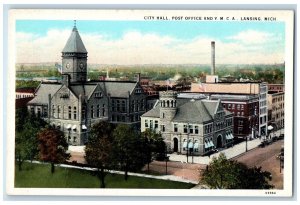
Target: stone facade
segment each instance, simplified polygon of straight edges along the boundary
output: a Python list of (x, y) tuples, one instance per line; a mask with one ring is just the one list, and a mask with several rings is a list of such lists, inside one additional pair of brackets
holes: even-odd
[(143, 91), (138, 81), (87, 81), (87, 53), (76, 27), (74, 27), (71, 35), (67, 43), (62, 52), (62, 79), (61, 83), (50, 83), (42, 82), (37, 89), (34, 97), (27, 105), (29, 111), (46, 120), (51, 124), (64, 131), (69, 144), (76, 145), (84, 145), (87, 141), (89, 132), (93, 124), (104, 120), (113, 123), (123, 123), (131, 125), (138, 129), (140, 125), (140, 116), (146, 112), (146, 95)]
[(151, 129), (161, 133), (167, 146), (169, 152), (175, 152), (185, 154), (188, 150), (190, 154), (197, 155), (204, 155), (209, 153), (216, 148), (224, 148), (232, 145), (233, 141), (233, 117), (231, 113), (224, 109), (219, 101), (206, 100), (182, 99), (177, 98), (177, 93), (173, 91), (160, 92), (160, 97), (153, 109), (145, 113), (141, 118), (141, 131), (145, 131), (147, 129)]

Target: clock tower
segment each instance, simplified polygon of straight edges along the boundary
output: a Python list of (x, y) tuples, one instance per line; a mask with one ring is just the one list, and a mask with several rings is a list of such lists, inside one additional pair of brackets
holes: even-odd
[(71, 83), (80, 82), (86, 82), (87, 78), (87, 52), (85, 47), (82, 41), (76, 26), (76, 20), (71, 34), (62, 52), (62, 74), (68, 74), (70, 77), (70, 81)]

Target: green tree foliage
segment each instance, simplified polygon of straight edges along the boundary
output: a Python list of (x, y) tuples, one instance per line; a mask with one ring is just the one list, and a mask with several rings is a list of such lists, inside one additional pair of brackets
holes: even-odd
[(40, 160), (51, 163), (51, 173), (54, 173), (55, 169), (54, 164), (61, 163), (65, 162), (70, 156), (71, 155), (67, 153), (68, 145), (63, 132), (55, 128), (50, 126), (50, 127), (45, 128), (38, 133), (38, 140), (39, 156)]
[(24, 160), (29, 159), (32, 161), (37, 155), (38, 153), (38, 147), (37, 134), (40, 130), (41, 128), (45, 127), (46, 123), (45, 121), (35, 116), (28, 113), (26, 108), (21, 108), (23, 109), (17, 109), (16, 112), (16, 121), (15, 126), (16, 124), (15, 135), (15, 154), (19, 169), (20, 171), (22, 168), (22, 164)]
[(129, 179), (128, 178), (128, 171), (137, 171), (141, 169), (147, 162), (146, 153), (145, 155), (144, 148), (145, 146), (144, 141), (141, 136), (132, 129), (129, 125), (121, 124), (116, 127), (116, 128), (113, 133), (114, 140), (113, 144), (114, 156), (114, 161), (116, 166), (125, 171), (125, 180)]
[(37, 88), (40, 83), (39, 81), (34, 81), (30, 80), (30, 81), (21, 80), (17, 80), (16, 83), (16, 88)]
[(108, 170), (110, 167), (112, 159), (112, 151), (113, 153), (112, 146), (113, 142), (112, 133), (113, 130), (112, 125), (107, 122), (103, 121), (96, 124), (92, 127), (88, 142), (85, 149), (85, 154), (86, 154), (85, 158), (88, 164), (97, 168), (97, 175), (101, 183), (101, 188), (105, 188), (105, 178), (106, 174), (105, 170)]
[(262, 171), (260, 167), (249, 168), (245, 165), (236, 161), (228, 160), (222, 152), (217, 159), (215, 156), (212, 161), (204, 172), (203, 174), (202, 183), (203, 183), (213, 189), (270, 189), (274, 187), (268, 183), (272, 180), (270, 172)]
[(141, 136), (144, 141), (144, 151), (146, 159), (146, 163), (148, 164), (148, 172), (149, 170), (149, 165), (154, 157), (163, 158), (165, 157), (165, 144), (161, 135), (161, 133), (157, 133), (152, 130), (148, 129), (145, 130), (145, 131), (141, 133)]

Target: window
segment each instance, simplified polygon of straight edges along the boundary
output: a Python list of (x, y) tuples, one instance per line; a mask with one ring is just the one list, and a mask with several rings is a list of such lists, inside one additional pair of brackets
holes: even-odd
[(165, 125), (162, 125), (161, 128), (162, 128), (162, 132), (165, 132)]
[(71, 106), (69, 106), (68, 109), (68, 119), (71, 119), (71, 114), (72, 116), (71, 110)]
[(77, 139), (74, 135), (73, 142), (77, 142)]
[(102, 107), (102, 116), (105, 116), (105, 104), (103, 104)]
[(241, 116), (244, 116), (244, 112), (241, 112)]
[(148, 128), (149, 124), (148, 125), (148, 121), (149, 120), (145, 119), (145, 127)]
[(240, 116), (240, 112), (237, 112), (237, 116)]
[(125, 112), (126, 108), (125, 104), (125, 100), (122, 100), (121, 104), (122, 103), (121, 107), (121, 111), (124, 112)]
[(243, 132), (243, 128), (239, 127), (238, 130), (238, 134), (242, 134)]
[(97, 105), (97, 110), (96, 115), (98, 119), (100, 116), (100, 105)]
[(60, 106), (57, 106), (57, 116), (58, 114), (57, 118), (60, 118)]
[(94, 106), (91, 106), (91, 114), (90, 112), (91, 116), (89, 117), (94, 118)]
[(244, 110), (244, 105), (241, 105), (241, 110)]
[(165, 114), (163, 112), (162, 114), (162, 118), (165, 118)]
[(187, 130), (187, 125), (184, 125), (184, 133), (185, 133), (189, 132)]
[(115, 121), (115, 115), (112, 115), (112, 121)]
[(48, 117), (48, 111), (47, 107), (44, 107), (44, 117)]
[(37, 111), (37, 115), (40, 119), (41, 115), (41, 108), (38, 107)]
[(240, 110), (240, 105), (238, 103), (237, 108), (237, 110)]
[(174, 132), (178, 132), (178, 124), (174, 124)]
[(75, 119), (77, 119), (77, 110), (76, 106), (74, 106), (73, 111), (73, 119), (77, 120)]
[(191, 133), (192, 135), (193, 131), (193, 125), (189, 125), (189, 133)]
[(235, 104), (232, 104), (232, 109), (235, 109)]
[(95, 92), (95, 97), (97, 98), (101, 98), (102, 96), (102, 92)]
[(157, 129), (158, 127), (158, 122), (159, 121), (155, 120), (154, 128)]
[(198, 134), (199, 132), (199, 126), (195, 126), (195, 134)]
[(238, 122), (239, 126), (243, 126), (243, 120), (239, 120)]
[(150, 120), (150, 129), (153, 129), (153, 120)]

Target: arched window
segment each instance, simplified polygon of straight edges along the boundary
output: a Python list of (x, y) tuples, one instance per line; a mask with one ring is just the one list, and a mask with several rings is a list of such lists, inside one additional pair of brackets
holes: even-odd
[(170, 104), (168, 99), (167, 103), (167, 107), (169, 107), (169, 103)]
[(55, 105), (52, 105), (52, 117), (55, 118)]
[(75, 119), (77, 119), (77, 110), (76, 106), (74, 106), (73, 111), (73, 119), (77, 120)]
[(94, 106), (91, 106), (91, 116), (89, 117), (94, 118)]
[(71, 110), (71, 106), (69, 106), (68, 109), (68, 119), (71, 119), (71, 113), (72, 115)]
[(163, 101), (163, 107), (165, 107), (165, 101)]
[(97, 105), (97, 115), (96, 113), (98, 119), (100, 116), (100, 105)]
[(171, 102), (171, 107), (173, 107), (173, 99)]

